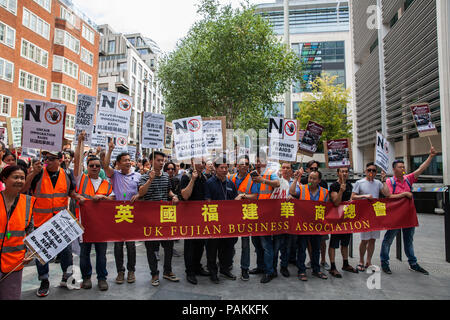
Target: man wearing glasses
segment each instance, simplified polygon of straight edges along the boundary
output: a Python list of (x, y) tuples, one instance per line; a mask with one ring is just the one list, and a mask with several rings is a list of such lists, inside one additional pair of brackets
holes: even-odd
[[(83, 202), (84, 198), (75, 193), (75, 187), (71, 179), (61, 167), (63, 155), (61, 152), (55, 152), (43, 151), (45, 165), (47, 165), (45, 169), (42, 168), (42, 164), (39, 160), (33, 164), (33, 171), (27, 178), (26, 183), (22, 190), (25, 194), (29, 189), (36, 200), (33, 210), (34, 220), (34, 224), (37, 229), (61, 211), (66, 209), (68, 205), (68, 198)], [(48, 263), (43, 265), (36, 259), (36, 264), (39, 277), (41, 284), (36, 293), (38, 297), (44, 297), (48, 295), (49, 291), (49, 268)], [(60, 262), (63, 273), (62, 280), (60, 286), (67, 286), (67, 279), (72, 275), (67, 272), (68, 267), (74, 264), (70, 245), (60, 253)]]
[[(390, 198), (390, 193), (386, 185), (380, 181), (375, 179), (377, 172), (377, 168), (373, 162), (371, 162), (366, 165), (366, 177), (356, 182), (353, 188), (351, 200), (371, 199), (375, 199), (379, 198), (380, 192), (386, 197)], [(373, 231), (361, 233), (361, 241), (359, 249), (360, 257), (360, 261), (357, 267), (358, 271), (365, 271), (371, 264), (372, 257), (374, 252), (376, 239), (380, 239), (380, 231)], [(386, 177), (386, 173), (383, 171), (381, 175), (382, 180), (384, 181)], [(364, 258), (367, 250), (367, 255), (366, 264), (364, 264)]]
[[(87, 159), (87, 174), (83, 173), (82, 163), (83, 159), (82, 154), (86, 135), (83, 131), (78, 137), (78, 144), (76, 148), (74, 160), (74, 175), (76, 180), (77, 192), (86, 199), (95, 201), (104, 200), (114, 200), (114, 194), (112, 190), (112, 185), (105, 179), (100, 178), (101, 163), (99, 158), (92, 156)], [(107, 275), (108, 275), (106, 267), (107, 263), (106, 253), (107, 251), (107, 243), (80, 243), (80, 265), (83, 281), (81, 287), (84, 289), (92, 289), (91, 277), (92, 273), (92, 268), (90, 256), (92, 245), (95, 245), (96, 257), (96, 269), (99, 291), (104, 291), (108, 290)], [(80, 210), (77, 203), (76, 210), (76, 216), (80, 219)]]

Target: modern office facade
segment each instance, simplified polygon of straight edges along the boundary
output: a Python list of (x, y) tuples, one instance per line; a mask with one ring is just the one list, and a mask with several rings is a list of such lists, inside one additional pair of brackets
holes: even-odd
[[(448, 12), (440, 12), (440, 6), (448, 1), (422, 0), (353, 0), (350, 2), (351, 12), (351, 26), (353, 37), (355, 80), (356, 125), (354, 129), (356, 134), (354, 154), (356, 159), (357, 170), (362, 171), (364, 164), (374, 159), (374, 154), (376, 131), (382, 132), (388, 139), (390, 143), (391, 160), (398, 159), (404, 160), (408, 171), (415, 170), (427, 158), (430, 148), (430, 144), (427, 138), (419, 138), (409, 105), (422, 102), (430, 104), (433, 121), (440, 134), (430, 138), (436, 150), (441, 151), (443, 146), (442, 126), (450, 124), (443, 121), (441, 116), (444, 111), (441, 97), (443, 88), (448, 93), (448, 88), (442, 87), (442, 80), (440, 74), (445, 74), (442, 69), (449, 60), (448, 51), (439, 50), (438, 34), (441, 32), (448, 44), (448, 31), (442, 32), (442, 23), (438, 23), (438, 15), (441, 21), (449, 20)], [(425, 175), (439, 177), (444, 174), (443, 155), (438, 155)], [(449, 109), (447, 100), (445, 108)]]
[[(317, 76), (327, 74), (331, 76), (337, 76), (336, 84), (340, 84), (349, 89), (353, 90), (353, 69), (352, 44), (350, 31), (349, 14), (350, 10), (348, 1), (328, 0), (290, 0), (289, 5), (289, 38), (291, 47), (301, 60), (304, 66), (303, 82), (294, 83), (291, 89), (291, 113), (295, 118), (300, 111), (300, 103), (311, 91), (310, 82), (315, 80)], [(284, 0), (278, 0), (273, 3), (261, 4), (257, 6), (257, 13), (268, 19), (274, 31), (281, 39), (284, 35)], [(284, 116), (284, 98), (280, 97), (277, 105), (280, 116)], [(316, 155), (315, 159), (324, 164), (325, 160), (323, 155)], [(350, 117), (352, 118), (353, 100), (348, 107)]]
[(77, 94), (83, 94), (97, 96), (97, 79), (99, 36), (95, 24), (81, 12), (75, 8), (69, 0), (1, 0), (0, 5), (0, 122), (4, 127), (7, 117), (21, 117), (23, 112), (24, 100), (29, 99), (57, 102), (67, 106), (65, 138), (72, 142), (74, 136), (74, 128)]
[(143, 112), (161, 113), (164, 108), (164, 101), (156, 77), (158, 52), (157, 44), (140, 34), (124, 34), (115, 32), (109, 25), (101, 25), (97, 28), (101, 35), (100, 45), (99, 74), (98, 87), (100, 91), (104, 90), (123, 93), (131, 96), (134, 102), (130, 122), (130, 127), (129, 144), (139, 145), (140, 141), (140, 133), (142, 117)]

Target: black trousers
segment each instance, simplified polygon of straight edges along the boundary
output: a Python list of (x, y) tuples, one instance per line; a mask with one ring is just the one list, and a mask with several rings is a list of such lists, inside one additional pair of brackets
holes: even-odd
[[(231, 268), (233, 263), (234, 247), (237, 240), (236, 238), (225, 238), (223, 239), (209, 239), (206, 241), (207, 261), (207, 267), (211, 274), (217, 274), (219, 269), (224, 272), (229, 271)], [(217, 257), (219, 260), (219, 266), (218, 268), (217, 261)]]
[(158, 262), (156, 257), (155, 252), (159, 247), (160, 243), (164, 250), (164, 261), (163, 274), (170, 274), (172, 271), (172, 264), (171, 266), (172, 260), (174, 243), (173, 239), (168, 241), (146, 241), (145, 244), (147, 256), (148, 263), (151, 271), (151, 276), (159, 275), (158, 266)]
[(205, 248), (206, 240), (204, 239), (188, 239), (184, 241), (184, 258), (186, 270), (186, 275), (194, 275), (197, 273), (199, 273), (202, 267), (201, 263), (201, 259)]
[(135, 242), (115, 242), (114, 245), (114, 253), (116, 265), (117, 272), (125, 271), (124, 262), (124, 255), (123, 248), (124, 244), (126, 244), (127, 252), (127, 270), (130, 271), (135, 272), (136, 260), (136, 249)]

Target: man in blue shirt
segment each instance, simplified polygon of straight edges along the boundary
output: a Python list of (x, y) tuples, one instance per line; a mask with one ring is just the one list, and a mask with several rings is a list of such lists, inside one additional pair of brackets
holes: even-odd
[[(236, 243), (237, 238), (211, 238), (206, 241), (207, 267), (211, 274), (210, 278), (213, 283), (219, 283), (219, 279), (217, 275), (219, 269), (217, 265), (217, 256), (219, 259), (220, 274), (226, 278), (232, 280), (236, 280), (236, 277), (230, 272), (233, 261), (234, 244)], [(227, 178), (228, 168), (225, 159), (221, 158), (214, 162), (216, 174), (207, 181), (205, 187), (205, 200), (241, 200), (244, 195), (238, 195), (236, 187), (232, 181)]]

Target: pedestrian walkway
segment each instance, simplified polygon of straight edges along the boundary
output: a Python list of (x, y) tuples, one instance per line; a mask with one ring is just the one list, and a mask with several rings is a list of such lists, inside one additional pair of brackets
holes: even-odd
[[(450, 299), (450, 263), (445, 262), (444, 225), (444, 216), (419, 214), (420, 227), (415, 231), (415, 252), (421, 266), (431, 273), (429, 277), (409, 270), (407, 261), (401, 262), (395, 259), (396, 248), (394, 243), (391, 249), (391, 265), (392, 275), (381, 274), (381, 290), (368, 290), (367, 281), (370, 275), (366, 273), (353, 274), (342, 271), (343, 279), (337, 279), (330, 277), (327, 281), (311, 277), (308, 269), (308, 282), (302, 282), (297, 279), (297, 267), (289, 264), (290, 278), (285, 278), (280, 275), (268, 284), (260, 284), (260, 275), (250, 275), (250, 281), (245, 282), (240, 280), (232, 281), (222, 278), (220, 285), (213, 284), (208, 277), (198, 277), (198, 285), (192, 285), (186, 281), (183, 256), (173, 258), (172, 264), (174, 273), (182, 279), (178, 284), (162, 279), (162, 270), (163, 250), (160, 251), (161, 259), (159, 263), (161, 285), (155, 289), (150, 283), (151, 278), (143, 243), (137, 243), (136, 283), (132, 284), (125, 283), (120, 286), (114, 282), (116, 275), (112, 243), (108, 247), (108, 275), (109, 290), (103, 293), (98, 290), (94, 266), (93, 288), (89, 290), (69, 290), (65, 288), (55, 288), (61, 279), (61, 268), (55, 263), (50, 264), (50, 279), (51, 287), (49, 297), (39, 298), (34, 294), (39, 285), (34, 264), (24, 268), (22, 299), (27, 300), (152, 300), (301, 300), (401, 300), (406, 299), (429, 300), (443, 300)], [(353, 257), (349, 261), (352, 266), (357, 266), (359, 259), (359, 235), (354, 235)], [(240, 239), (236, 246), (236, 254), (232, 272), (240, 276)], [(379, 256), (381, 240), (377, 240), (373, 263), (380, 266)], [(342, 266), (342, 258), (338, 249), (336, 255), (336, 264), (339, 270)], [(181, 254), (183, 251), (183, 241), (175, 242), (175, 247)], [(256, 267), (256, 255), (252, 251), (251, 268)], [(74, 263), (79, 264), (79, 257), (74, 257)], [(92, 260), (95, 267), (95, 255)], [(206, 265), (205, 259), (201, 262)]]

